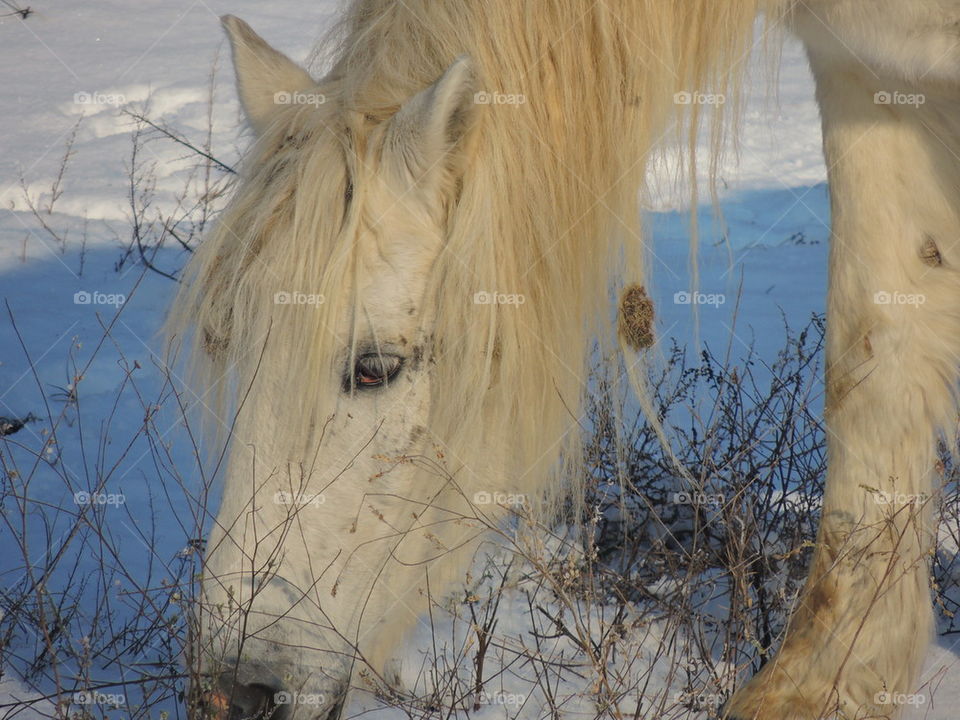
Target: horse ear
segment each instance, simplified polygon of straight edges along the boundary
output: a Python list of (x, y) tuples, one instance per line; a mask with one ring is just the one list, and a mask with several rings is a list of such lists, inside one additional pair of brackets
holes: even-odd
[(460, 56), (436, 82), (408, 100), (391, 119), (386, 138), (387, 148), (401, 160), (404, 169), (416, 183), (426, 182), (447, 172), (459, 170), (456, 156), (476, 118), (475, 95), (477, 80), (469, 57)]
[(268, 44), (244, 21), (232, 15), (225, 15), (221, 19), (230, 41), (240, 100), (247, 118), (256, 133), (260, 134), (268, 127), (283, 97), (295, 92), (308, 90), (317, 84), (305, 70)]

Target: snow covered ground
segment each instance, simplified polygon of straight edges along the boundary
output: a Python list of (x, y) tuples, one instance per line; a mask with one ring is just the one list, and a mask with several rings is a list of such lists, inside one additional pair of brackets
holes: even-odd
[[(169, 458), (160, 458), (141, 430), (148, 425), (161, 445), (178, 436), (177, 419), (148, 411), (169, 399), (155, 335), (175, 285), (157, 273), (147, 272), (128, 253), (134, 219), (129, 182), (131, 170), (145, 182), (134, 192), (133, 203), (147, 219), (155, 208), (176, 206), (185, 187), (199, 187), (187, 149), (148, 133), (135, 161), (131, 159), (133, 120), (122, 109), (142, 112), (202, 146), (209, 130), (213, 155), (233, 165), (244, 143), (224, 39), (217, 17), (228, 12), (244, 17), (271, 42), (295, 58), (305, 58), (339, 6), (335, 0), (232, 0), (40, 2), (28, 18), (0, 17), (0, 119), (0, 295), (7, 306), (0, 308), (0, 418), (41, 417), (21, 430), (25, 445), (42, 448), (51, 468), (36, 474), (30, 497), (55, 506), (70, 506), (78, 490), (97, 493), (94, 470), (108, 468), (109, 480), (100, 491), (112, 495), (114, 564), (144, 582), (172, 573), (171, 559), (191, 538), (192, 524), (172, 509), (191, 492), (192, 456), (174, 443)], [(711, 224), (709, 207), (704, 209), (699, 287), (689, 281), (685, 212), (677, 194), (666, 191), (656, 197), (650, 224), (654, 240), (653, 294), (657, 302), (660, 333), (688, 343), (693, 337), (690, 293), (701, 293), (699, 338), (716, 350), (731, 345), (734, 355), (753, 344), (764, 358), (782, 347), (782, 317), (795, 327), (824, 310), (829, 217), (817, 113), (805, 61), (797, 45), (787, 43), (775, 99), (757, 91), (747, 107), (739, 163), (722, 171), (724, 227)], [(960, 698), (960, 657), (957, 636), (947, 636), (931, 651), (924, 680), (931, 682), (930, 695), (909, 717), (955, 719)], [(70, 523), (64, 518), (51, 537), (31, 530), (29, 554), (38, 567), (45, 567)], [(528, 611), (522, 593), (507, 593), (501, 615), (515, 624), (497, 632), (522, 636)], [(2, 540), (0, 587), (13, 587), (26, 573), (18, 554)], [(161, 270), (181, 267), (186, 255), (173, 243), (153, 259)], [(513, 717), (519, 701), (502, 694), (483, 717)], [(422, 632), (412, 641), (406, 666), (416, 668), (431, 636)], [(23, 693), (16, 677), (2, 676), (0, 706)], [(46, 586), (78, 582), (61, 568), (53, 566)], [(161, 489), (146, 478), (174, 477), (176, 465), (183, 486)], [(120, 609), (127, 577), (120, 573), (105, 592), (114, 593)], [(656, 646), (655, 627), (636, 639), (638, 647)], [(52, 443), (47, 413), (63, 419)], [(109, 341), (101, 344), (105, 326), (112, 324)], [(362, 700), (347, 713), (362, 712)], [(26, 464), (27, 453), (13, 459)], [(402, 718), (400, 711), (379, 711)]]

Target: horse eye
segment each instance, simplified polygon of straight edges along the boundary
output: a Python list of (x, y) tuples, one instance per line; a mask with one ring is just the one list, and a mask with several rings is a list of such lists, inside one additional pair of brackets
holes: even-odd
[(402, 358), (395, 355), (386, 355), (378, 353), (371, 353), (360, 356), (355, 360), (352, 376), (352, 387), (360, 389), (366, 389), (379, 387), (389, 383), (398, 375), (403, 363)]

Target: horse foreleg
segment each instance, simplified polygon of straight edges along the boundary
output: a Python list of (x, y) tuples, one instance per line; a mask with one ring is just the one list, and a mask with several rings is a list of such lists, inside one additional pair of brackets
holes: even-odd
[(951, 83), (918, 80), (865, 63), (841, 28), (816, 27), (806, 40), (821, 108), (833, 217), (827, 335), (826, 407), (828, 469), (821, 524), (807, 583), (789, 622), (781, 649), (727, 704), (726, 718), (789, 720), (897, 717), (905, 704), (922, 703), (915, 684), (933, 627), (927, 559), (933, 546), (937, 432), (955, 424), (955, 386), (960, 338), (960, 93)]

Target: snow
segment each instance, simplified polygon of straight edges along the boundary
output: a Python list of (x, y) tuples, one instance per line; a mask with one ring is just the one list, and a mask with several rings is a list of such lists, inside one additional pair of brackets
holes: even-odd
[[(0, 90), (0, 206), (0, 294), (10, 310), (0, 307), (0, 417), (45, 416), (43, 398), (66, 418), (54, 445), (43, 451), (61, 469), (39, 474), (30, 496), (69, 507), (75, 488), (89, 487), (91, 468), (116, 466), (103, 490), (125, 499), (113, 531), (119, 561), (130, 577), (118, 576), (117, 603), (135, 575), (145, 579), (149, 560), (166, 563), (190, 537), (172, 508), (189, 493), (195, 467), (189, 453), (172, 449), (182, 479), (151, 528), (152, 505), (164, 493), (144, 481), (160, 462), (141, 432), (148, 409), (167, 398), (157, 333), (174, 284), (124, 258), (131, 225), (129, 190), (133, 121), (122, 109), (140, 110), (202, 145), (208, 129), (208, 100), (213, 96), (212, 153), (231, 165), (238, 159), (244, 138), (218, 16), (228, 12), (242, 16), (270, 41), (295, 58), (305, 58), (339, 7), (336, 1), (197, 0), (190, 2), (102, 0), (74, 3), (61, 1), (38, 4), (28, 19), (0, 18), (0, 59), (6, 71)], [(824, 311), (829, 220), (818, 116), (810, 78), (800, 47), (787, 41), (774, 98), (758, 90), (747, 102), (738, 162), (729, 162), (721, 171), (723, 226), (712, 222), (710, 206), (700, 208), (702, 236), (699, 285), (691, 283), (683, 189), (670, 187), (669, 160), (652, 172), (651, 186), (662, 189), (652, 201), (649, 225), (654, 239), (652, 294), (657, 302), (660, 335), (740, 352), (753, 344), (766, 357), (781, 346), (783, 317), (794, 327)], [(946, 720), (955, 717), (960, 695), (960, 656), (950, 635), (931, 650), (924, 676), (930, 698), (907, 716)], [(138, 166), (153, 175), (153, 205), (174, 205), (190, 175), (186, 149), (168, 141), (146, 142)], [(512, 717), (530, 690), (530, 673), (506, 668), (501, 691), (481, 713), (484, 718)], [(529, 634), (529, 611), (519, 585), (507, 586), (498, 634), (519, 640)], [(652, 687), (666, 687), (665, 671), (653, 660), (665, 630), (653, 624), (629, 640), (651, 664), (622, 670), (651, 674)], [(419, 669), (436, 630), (424, 624), (409, 645), (402, 672), (410, 687), (423, 682)], [(0, 584), (11, 587), (24, 570), (16, 552), (2, 553)], [(0, 705), (30, 693), (6, 674), (0, 684)], [(175, 419), (161, 414), (155, 428), (162, 443), (180, 431)], [(161, 267), (178, 268), (186, 258), (173, 247), (155, 258)], [(30, 443), (45, 445), (44, 421), (26, 425)], [(682, 301), (694, 292), (704, 298), (695, 334), (691, 305)], [(32, 534), (31, 558), (38, 563), (48, 556), (42, 540)], [(358, 696), (348, 716), (378, 705)], [(64, 153), (73, 133), (72, 155), (58, 184)], [(558, 639), (545, 654), (573, 653)], [(404, 717), (402, 711), (380, 709), (376, 717)], [(99, 347), (104, 327), (112, 322), (111, 340)], [(31, 202), (52, 232), (43, 229), (29, 207)], [(566, 707), (564, 712), (592, 714), (590, 707)], [(440, 631), (454, 635), (458, 624), (449, 622)], [(172, 567), (152, 568), (154, 580)], [(75, 389), (81, 404), (68, 402)], [(581, 668), (587, 687), (590, 668)]]

